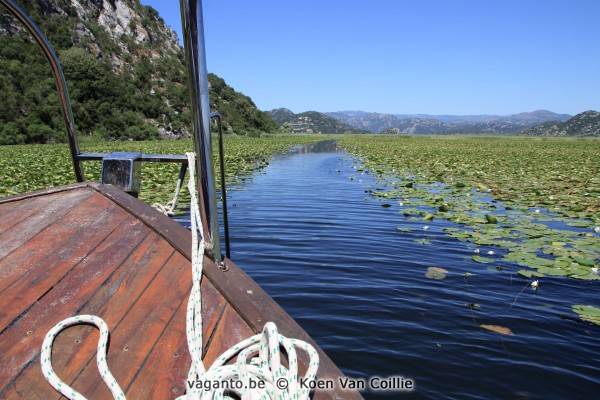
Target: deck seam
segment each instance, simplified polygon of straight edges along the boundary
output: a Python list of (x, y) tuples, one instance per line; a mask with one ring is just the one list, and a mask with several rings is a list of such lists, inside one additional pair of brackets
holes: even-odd
[[(175, 317), (183, 304), (187, 301), (187, 297), (184, 296), (179, 304), (171, 316), (158, 337), (146, 355), (146, 356), (138, 368), (136, 372), (131, 381), (124, 391), (126, 393), (128, 392), (136, 380), (139, 374), (142, 370), (153, 351), (157, 343), (158, 343), (169, 327), (171, 322)], [(192, 285), (189, 285), (190, 289)]]
[(217, 331), (218, 327), (221, 322), (222, 318), (229, 303), (228, 304), (227, 302), (223, 304), (222, 308), (215, 324), (206, 342), (206, 344), (203, 348), (202, 355), (202, 359), (204, 359), (213, 340), (216, 331)]

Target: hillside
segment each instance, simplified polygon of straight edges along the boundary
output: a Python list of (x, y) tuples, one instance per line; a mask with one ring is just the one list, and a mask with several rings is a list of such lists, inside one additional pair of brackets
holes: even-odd
[(375, 133), (396, 129), (405, 134), (454, 133), (516, 133), (528, 128), (547, 121), (565, 121), (571, 116), (564, 114), (558, 114), (544, 110), (503, 116), (493, 115), (468, 115), (464, 116), (448, 115), (404, 114), (392, 114), (370, 113), (357, 111), (332, 112), (327, 114), (346, 124)]
[(335, 134), (358, 133), (367, 133), (363, 130), (357, 129), (341, 122), (329, 116), (319, 112), (311, 111), (295, 114), (291, 111), (284, 108), (272, 110), (268, 112), (276, 123), (285, 130), (295, 133), (312, 133)]
[(591, 136), (600, 135), (600, 112), (591, 110), (578, 114), (565, 122), (547, 122), (526, 130), (521, 133), (531, 136)]
[[(189, 136), (191, 122), (188, 107), (189, 101), (183, 51), (175, 34), (152, 7), (140, 5), (139, 0), (94, 1), (90, 0), (36, 0), (19, 2), (45, 33), (58, 55), (68, 81), (77, 130), (79, 134), (95, 136), (107, 139), (131, 139), (176, 138)], [(38, 47), (14, 19), (0, 7), (0, 80), (3, 89), (0, 94), (0, 144), (25, 143), (50, 143), (64, 140), (65, 135), (58, 105), (58, 99), (48, 64)], [(226, 130), (242, 134), (279, 129), (267, 114), (257, 109), (251, 99), (236, 92), (214, 74), (209, 77), (212, 109), (223, 114)]]

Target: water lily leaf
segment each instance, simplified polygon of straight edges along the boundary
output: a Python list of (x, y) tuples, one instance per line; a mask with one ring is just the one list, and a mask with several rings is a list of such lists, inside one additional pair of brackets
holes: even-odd
[(592, 267), (596, 264), (592, 261), (582, 257), (574, 256), (573, 258), (578, 264), (589, 267)]
[(481, 324), (480, 327), (495, 332), (506, 335), (509, 335), (513, 333), (509, 328), (504, 327), (495, 325), (491, 325)]
[(423, 220), (428, 221), (434, 220), (432, 219), (434, 218), (433, 214), (427, 214), (423, 219)]
[(402, 232), (410, 232), (413, 230), (410, 228), (400, 227), (396, 227), (396, 230)]
[(445, 278), (448, 272), (446, 269), (438, 267), (429, 267), (425, 275), (427, 278), (437, 280), (441, 280)]
[(429, 245), (432, 243), (429, 240), (425, 239), (419, 239), (415, 241), (418, 243), (424, 245)]
[(534, 270), (521, 270), (517, 271), (518, 274), (527, 278), (538, 277), (544, 277), (544, 274)]
[(497, 218), (494, 216), (490, 214), (486, 214), (485, 217), (487, 221), (487, 223), (492, 224), (497, 224), (498, 222)]
[(569, 274), (564, 269), (558, 268), (553, 268), (541, 267), (537, 269), (538, 272), (545, 275), (556, 276), (566, 276)]
[(573, 305), (572, 308), (573, 312), (577, 313), (582, 320), (590, 322), (597, 325), (600, 325), (600, 308), (588, 305)]
[(485, 264), (494, 262), (494, 259), (488, 257), (484, 257), (475, 255), (476, 256), (472, 256), (473, 261), (480, 263), (484, 263)]
[(600, 276), (596, 274), (592, 273), (588, 274), (580, 275), (569, 275), (570, 279), (571, 278), (582, 280), (600, 280)]
[(587, 221), (571, 221), (566, 224), (569, 226), (583, 228), (585, 228), (591, 225), (592, 225), (592, 223)]

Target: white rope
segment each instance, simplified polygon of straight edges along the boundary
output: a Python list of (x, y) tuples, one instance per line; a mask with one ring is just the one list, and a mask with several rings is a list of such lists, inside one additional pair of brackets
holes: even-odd
[(51, 362), (52, 344), (60, 332), (70, 326), (82, 324), (91, 324), (97, 327), (100, 331), (100, 336), (97, 348), (97, 365), (102, 378), (111, 391), (114, 398), (120, 400), (126, 397), (117, 382), (110, 372), (106, 360), (107, 343), (109, 334), (108, 326), (101, 318), (91, 315), (80, 315), (63, 320), (51, 329), (46, 335), (42, 345), (41, 357), (41, 364), (42, 372), (47, 381), (58, 391), (64, 396), (72, 400), (86, 400), (86, 398), (66, 384), (57, 376), (52, 367)]
[(170, 217), (174, 215), (174, 212), (177, 206), (178, 200), (179, 195), (181, 190), (183, 177), (180, 175), (177, 182), (173, 198), (165, 204), (158, 202), (153, 203), (151, 206), (163, 214)]
[[(186, 400), (217, 400), (232, 399), (231, 394), (235, 394), (243, 400), (305, 400), (309, 398), (311, 384), (315, 379), (319, 364), (319, 356), (313, 346), (301, 340), (289, 339), (278, 333), (276, 325), (271, 322), (267, 322), (262, 332), (238, 343), (220, 355), (207, 371), (202, 361), (203, 339), (202, 341), (201, 284), (205, 243), (200, 234), (202, 226), (196, 193), (195, 162), (195, 153), (187, 153), (189, 170), (188, 188), (191, 198), (192, 262), (192, 274), (193, 284), (187, 306), (186, 327), (188, 347), (192, 361), (186, 383), (187, 393), (177, 399)], [(114, 399), (124, 400), (125, 396), (117, 382), (110, 372), (106, 360), (106, 349), (109, 333), (107, 325), (101, 318), (91, 315), (80, 315), (63, 320), (48, 332), (42, 345), (41, 364), (44, 377), (56, 390), (71, 400), (87, 400), (83, 396), (70, 387), (59, 378), (53, 370), (51, 362), (52, 344), (58, 334), (67, 327), (78, 324), (92, 324), (99, 328), (100, 332), (97, 353), (97, 365), (102, 378), (111, 391)], [(305, 384), (301, 386), (298, 374), (298, 362), (296, 349), (300, 349), (307, 353), (310, 361), (306, 373), (302, 379)], [(281, 346), (286, 350), (288, 361), (288, 369), (282, 366), (280, 356)], [(235, 364), (225, 364), (235, 358)], [(233, 386), (232, 381), (238, 382)]]

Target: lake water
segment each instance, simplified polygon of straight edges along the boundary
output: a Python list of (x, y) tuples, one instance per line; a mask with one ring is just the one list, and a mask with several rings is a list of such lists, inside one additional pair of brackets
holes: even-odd
[[(352, 157), (340, 151), (311, 152), (297, 147), (290, 154), (274, 158), (265, 170), (229, 192), (228, 199), (233, 261), (257, 281), (315, 340), (348, 376), (359, 378), (398, 376), (413, 380), (416, 386), (413, 392), (363, 392), (365, 399), (443, 399), (592, 399), (600, 394), (600, 327), (579, 321), (569, 308), (573, 304), (596, 304), (599, 294), (595, 283), (562, 278), (546, 278), (537, 292), (529, 287), (530, 280), (515, 274), (521, 267), (499, 259), (491, 265), (472, 262), (474, 247), (446, 236), (441, 228), (456, 226), (446, 221), (409, 221), (402, 216), (398, 202), (390, 201), (391, 207), (382, 207), (383, 202), (369, 196), (368, 190), (383, 187), (370, 174), (357, 171), (360, 167)], [(444, 280), (426, 278), (427, 267), (440, 266), (450, 272)], [(481, 328), (482, 323), (510, 328), (514, 334), (504, 335)], [(398, 226), (414, 228), (409, 232), (396, 231)]]

